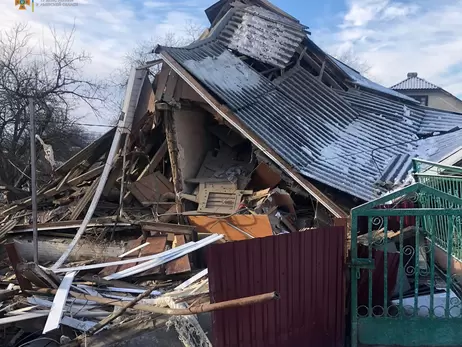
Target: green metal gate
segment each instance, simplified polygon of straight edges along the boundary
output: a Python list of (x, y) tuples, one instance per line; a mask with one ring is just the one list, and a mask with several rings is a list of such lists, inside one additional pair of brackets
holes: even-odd
[[(351, 325), (352, 347), (360, 345), (435, 346), (462, 346), (462, 307), (458, 283), (462, 274), (462, 262), (458, 260), (462, 246), (462, 200), (459, 196), (460, 191), (445, 192), (441, 189), (420, 183), (415, 184), (358, 207), (352, 210), (351, 231)], [(414, 208), (401, 208), (404, 201), (412, 201)]]

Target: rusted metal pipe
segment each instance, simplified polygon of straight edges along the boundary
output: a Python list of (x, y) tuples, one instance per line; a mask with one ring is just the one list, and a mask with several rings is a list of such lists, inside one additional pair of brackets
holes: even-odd
[(136, 303), (150, 295), (154, 291), (154, 287), (147, 290), (125, 305), (122, 309), (115, 312), (110, 315), (102, 320), (90, 329), (85, 333), (77, 337), (78, 340), (84, 340), (87, 335), (92, 335), (97, 332), (101, 330), (103, 327), (112, 322), (117, 318), (121, 316), (130, 308), (135, 307)]
[[(266, 302), (272, 300), (279, 299), (279, 294), (276, 292), (272, 292), (263, 294), (247, 297), (221, 302), (218, 303), (204, 304), (197, 306), (184, 309), (173, 309), (141, 304), (135, 305), (131, 308), (143, 311), (167, 315), (188, 315), (215, 311), (230, 308), (246, 306)], [(110, 299), (72, 292), (69, 292), (69, 295), (79, 299), (97, 302), (103, 304), (121, 307), (125, 307), (128, 302), (118, 301)], [(35, 291), (41, 294), (56, 294), (57, 290), (53, 289), (43, 288)]]

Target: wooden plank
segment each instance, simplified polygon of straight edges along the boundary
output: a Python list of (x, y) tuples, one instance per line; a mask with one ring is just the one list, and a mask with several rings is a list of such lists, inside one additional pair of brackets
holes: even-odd
[(264, 237), (273, 235), (271, 225), (267, 215), (237, 215), (224, 219), (219, 219), (207, 216), (189, 216), (188, 218), (192, 225), (196, 226), (198, 233), (216, 233), (224, 235), (228, 241), (247, 240), (246, 236), (229, 225), (228, 222), (249, 234), (255, 237)]
[(103, 146), (107, 150), (109, 149), (110, 143), (109, 141), (114, 137), (115, 131), (115, 126), (114, 128), (105, 133), (105, 134), (89, 145), (76, 154), (67, 161), (60, 167), (55, 170), (58, 175), (63, 175), (81, 162), (89, 157), (98, 147)]
[(156, 100), (158, 101), (162, 100), (167, 81), (168, 78), (171, 71), (167, 64), (164, 64), (162, 68), (160, 73), (156, 76), (156, 86), (157, 84), (156, 93)]
[(57, 289), (61, 281), (58, 276), (51, 272), (43, 269), (35, 263), (30, 262), (28, 263), (19, 264), (18, 267), (23, 275), (25, 277), (32, 283), (36, 285), (37, 287), (42, 288), (50, 288)]
[(172, 100), (179, 77), (177, 74), (172, 71), (169, 76), (166, 84), (162, 100), (168, 102)]
[(149, 242), (149, 246), (146, 247), (141, 250), (140, 257), (145, 256), (152, 255), (164, 252), (166, 244), (167, 238), (166, 236), (151, 236), (146, 239), (146, 242)]
[[(100, 276), (106, 276), (130, 267), (138, 263), (133, 262), (135, 263), (131, 263), (119, 265), (109, 266), (101, 270), (99, 273)], [(143, 237), (139, 237), (138, 239), (134, 240), (130, 240), (127, 244), (125, 248), (126, 250), (130, 250), (141, 245), (142, 242), (143, 244)], [(125, 257), (124, 259), (130, 259), (137, 258), (139, 253), (139, 252), (133, 254), (129, 257)], [(110, 262), (111, 261), (117, 261), (121, 259), (117, 258), (111, 258)]]
[[(165, 140), (163, 143), (152, 158), (148, 164), (143, 170), (137, 178), (136, 181), (140, 180), (148, 174), (152, 174), (167, 153), (167, 143)], [(124, 199), (127, 199), (131, 192), (129, 191), (125, 194)]]
[(108, 177), (102, 193), (103, 196), (106, 197), (110, 196), (110, 194), (116, 183), (118, 178), (122, 177), (122, 171), (123, 161), (119, 160), (120, 159), (120, 155), (118, 153), (115, 157), (115, 159), (113, 167)]
[(168, 233), (180, 234), (187, 235), (191, 235), (195, 228), (194, 226), (186, 225), (182, 225), (170, 223), (151, 222), (147, 221), (143, 221), (139, 223), (142, 227), (142, 228), (148, 231), (152, 231)]
[(268, 189), (261, 190), (253, 193), (248, 199), (248, 201), (253, 201), (262, 199), (268, 196), (270, 192), (270, 188), (266, 188)]
[[(144, 256), (156, 254), (164, 252), (166, 247), (167, 237), (165, 236), (151, 236), (146, 239), (146, 242), (149, 242), (150, 245), (142, 249), (141, 252), (140, 256)], [(160, 273), (161, 267), (159, 266), (154, 268), (153, 268), (139, 274), (138, 276), (144, 276), (156, 274)]]
[[(164, 214), (159, 217), (159, 221), (163, 223), (167, 223), (173, 220), (177, 217), (177, 205), (175, 204), (169, 208)], [(178, 212), (181, 213), (181, 210)]]
[[(92, 179), (98, 176), (102, 173), (104, 169), (104, 165), (101, 165), (83, 174), (72, 179), (67, 182), (67, 186), (71, 186), (76, 185), (84, 181)], [(60, 190), (61, 187), (57, 187), (57, 190)]]
[(147, 203), (151, 203), (158, 202), (163, 194), (172, 193), (173, 191), (173, 185), (159, 172), (155, 172), (131, 184), (128, 188), (135, 198), (142, 204)]
[(4, 302), (2, 301), (8, 300), (12, 298), (18, 294), (20, 293), (19, 289), (14, 289), (16, 290), (0, 290), (0, 302)]
[[(75, 229), (79, 227), (83, 221), (81, 220), (75, 220), (71, 221), (62, 221), (39, 224), (37, 229), (40, 231), (55, 230)], [(130, 223), (119, 223), (115, 222), (116, 218), (111, 216), (103, 217), (91, 219), (87, 226), (88, 227), (106, 227), (118, 225), (119, 226), (130, 226)], [(28, 224), (26, 225), (16, 225), (10, 233), (17, 233), (28, 232), (32, 231), (32, 226)]]
[[(168, 275), (182, 273), (191, 271), (191, 266), (188, 255), (186, 255), (182, 257), (166, 264), (166, 274)], [(185, 244), (185, 237), (182, 235), (176, 235), (172, 247), (174, 248), (181, 245)]]
[[(164, 157), (167, 153), (167, 141), (165, 140), (160, 147), (156, 153), (152, 158), (146, 168), (148, 173), (153, 173)], [(145, 174), (143, 169), (143, 171), (138, 179), (142, 178)]]
[(20, 287), (23, 292), (27, 290), (31, 290), (32, 286), (30, 282), (24, 277), (22, 275), (19, 268), (19, 264), (21, 263), (21, 260), (19, 256), (14, 243), (10, 243), (5, 245), (5, 248), (7, 252), (10, 262), (14, 271)]
[(288, 216), (285, 216), (281, 218), (281, 222), (292, 232), (298, 232), (298, 231), (288, 219)]
[(79, 201), (72, 212), (71, 216), (70, 216), (69, 220), (75, 220), (78, 218), (95, 194), (95, 192), (99, 182), (99, 178), (98, 178), (93, 181), (93, 182), (89, 187), (84, 195)]
[(281, 180), (281, 177), (279, 173), (272, 170), (267, 164), (262, 162), (258, 165), (253, 174), (249, 186), (252, 189), (256, 190), (260, 190), (268, 188), (273, 188), (277, 186)]

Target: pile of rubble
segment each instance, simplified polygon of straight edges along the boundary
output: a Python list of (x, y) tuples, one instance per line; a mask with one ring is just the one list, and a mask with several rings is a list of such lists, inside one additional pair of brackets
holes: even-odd
[[(150, 322), (150, 326), (173, 325), (184, 345), (210, 345), (208, 337), (193, 314), (274, 299), (277, 295), (272, 293), (221, 303), (209, 303), (207, 272), (203, 248), (213, 243), (242, 240), (292, 232), (330, 222), (328, 214), (302, 189), (266, 159), (263, 154), (225, 124), (211, 117), (203, 122), (207, 145), (201, 148), (202, 153), (190, 159), (191, 149), (182, 148), (178, 119), (161, 103), (153, 103), (153, 88), (148, 82), (146, 70), (133, 70), (126, 97), (126, 106), (118, 126), (78, 153), (55, 171), (53, 180), (37, 192), (37, 241), (33, 240), (32, 201), (29, 197), (14, 201), (2, 207), (0, 233), (5, 252), (2, 262), (0, 324), (9, 328), (2, 345), (17, 346), (45, 338), (71, 345), (108, 343), (115, 335), (119, 340), (127, 337), (124, 327)], [(32, 261), (37, 250), (38, 264)], [(193, 171), (194, 175), (185, 177), (185, 173)]]

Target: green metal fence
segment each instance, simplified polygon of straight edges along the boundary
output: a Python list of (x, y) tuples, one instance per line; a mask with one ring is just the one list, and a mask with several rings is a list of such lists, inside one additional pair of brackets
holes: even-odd
[[(462, 199), (462, 168), (453, 166), (449, 166), (418, 159), (413, 160), (414, 176), (416, 181), (434, 189)], [(452, 255), (462, 261), (462, 224), (459, 217), (454, 221), (448, 216), (425, 216), (423, 221), (425, 229), (434, 231), (435, 244), (447, 252), (450, 245), (452, 248)], [(452, 203), (436, 196), (426, 195), (421, 198), (419, 202), (422, 208), (454, 208)], [(451, 230), (451, 236), (447, 232)], [(452, 239), (451, 243), (448, 241)]]
[[(446, 180), (438, 177), (430, 177), (429, 181), (434, 187), (421, 183), (417, 183), (388, 195), (354, 208), (351, 215), (351, 347), (362, 345), (403, 346), (461, 346), (462, 336), (462, 308), (461, 295), (456, 295), (454, 287), (461, 275), (461, 264), (453, 261), (454, 252), (458, 251), (458, 242), (461, 232), (462, 198), (454, 195), (457, 189), (451, 190), (437, 182)], [(404, 199), (412, 199), (416, 204), (416, 208), (404, 208), (380, 209), (379, 206)], [(404, 221), (408, 216), (416, 221), (410, 228), (404, 226)], [(368, 224), (363, 225), (364, 218)], [(396, 226), (396, 218), (400, 222)]]

